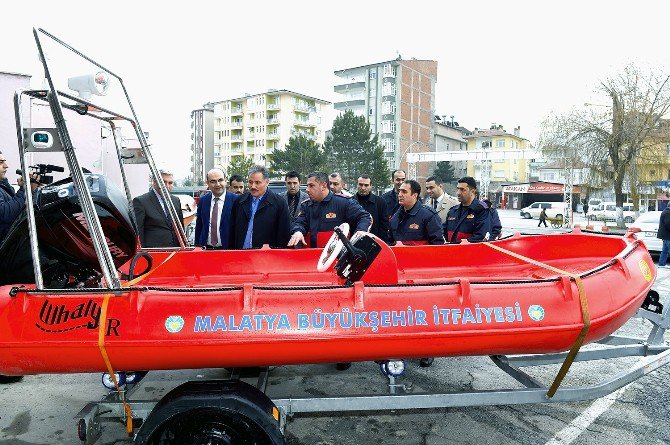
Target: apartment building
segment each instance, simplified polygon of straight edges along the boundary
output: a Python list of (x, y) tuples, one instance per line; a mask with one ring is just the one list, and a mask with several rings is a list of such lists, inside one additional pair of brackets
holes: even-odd
[[(467, 141), (467, 150), (527, 150), (531, 148), (530, 141), (520, 136), (520, 127), (515, 128), (513, 133), (506, 132), (502, 125), (491, 124), (490, 129), (483, 129), (475, 128), (474, 132), (464, 136)], [(510, 155), (505, 160), (491, 161), (488, 171), (490, 190), (505, 184), (522, 183), (528, 182), (530, 173), (529, 165), (531, 160), (527, 159), (516, 159)], [(478, 181), (482, 181), (482, 174), (487, 173), (482, 170), (483, 162), (468, 160), (467, 165), (468, 175), (473, 177)]]
[(205, 180), (207, 172), (215, 166), (214, 151), (214, 107), (210, 104), (205, 104), (202, 108), (191, 111), (191, 127), (192, 131), (191, 136), (192, 141), (191, 146), (191, 177), (195, 184), (199, 184)]
[(273, 151), (283, 149), (292, 136), (303, 135), (319, 144), (323, 144), (325, 136), (324, 115), (330, 102), (302, 94), (286, 90), (269, 90), (268, 92), (256, 94), (248, 94), (242, 97), (209, 103), (204, 107), (213, 109), (213, 164), (225, 170), (233, 159), (238, 156), (253, 157), (254, 164), (269, 165)]
[[(433, 119), (435, 108), (435, 85), (437, 78), (437, 62), (430, 60), (405, 60), (400, 57), (394, 60), (339, 70), (333, 73), (340, 79), (333, 90), (341, 96), (334, 106), (335, 110), (343, 112), (351, 109), (355, 114), (366, 116), (370, 125), (372, 133), (377, 133), (390, 169), (407, 168), (406, 156), (407, 152), (423, 152), (435, 150)], [(424, 179), (432, 172), (427, 164), (418, 164), (417, 177)]]

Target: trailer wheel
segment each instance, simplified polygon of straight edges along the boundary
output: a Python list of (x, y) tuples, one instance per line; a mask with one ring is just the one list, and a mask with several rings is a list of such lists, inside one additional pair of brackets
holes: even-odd
[(260, 390), (241, 381), (227, 380), (219, 381), (197, 381), (187, 382), (172, 390), (160, 400), (142, 424), (135, 438), (135, 445), (198, 445), (202, 444), (215, 445), (285, 445), (281, 420), (281, 413), (272, 401)]
[(149, 441), (149, 445), (199, 445), (203, 444), (214, 445), (268, 445), (275, 444), (269, 434), (262, 429), (258, 424), (238, 413), (211, 408), (197, 409), (179, 415), (164, 425)]

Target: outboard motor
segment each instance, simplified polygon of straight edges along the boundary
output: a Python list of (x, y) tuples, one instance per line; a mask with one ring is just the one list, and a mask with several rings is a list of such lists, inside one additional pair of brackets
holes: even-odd
[[(36, 224), (44, 285), (51, 288), (59, 288), (95, 285), (101, 276), (99, 262), (89, 234), (86, 218), (83, 213), (71, 177), (38, 190), (34, 200)], [(84, 176), (116, 267), (125, 263), (133, 257), (137, 250), (137, 238), (130, 216), (130, 210), (125, 195), (110, 181), (103, 176), (89, 173)], [(27, 218), (25, 209), (11, 227), (0, 248), (0, 284), (23, 284), (34, 283), (34, 276)]]
[(345, 285), (351, 285), (355, 282), (360, 280), (373, 262), (381, 250), (379, 243), (374, 237), (368, 234), (361, 236), (354, 235), (349, 241), (337, 226), (334, 231), (338, 234), (345, 247), (340, 254), (334, 269), (339, 277), (346, 280)]

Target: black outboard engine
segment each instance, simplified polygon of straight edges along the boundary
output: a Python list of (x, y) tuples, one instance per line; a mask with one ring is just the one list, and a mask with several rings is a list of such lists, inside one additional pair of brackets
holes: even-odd
[(354, 235), (350, 242), (337, 226), (334, 231), (338, 234), (345, 247), (338, 256), (338, 260), (334, 268), (338, 276), (346, 280), (345, 285), (348, 286), (361, 279), (381, 250), (381, 248), (377, 241), (371, 236), (364, 235), (359, 237)]
[[(100, 265), (90, 235), (86, 219), (83, 213), (71, 177), (37, 190), (34, 201), (36, 224), (44, 285), (51, 288), (59, 288), (95, 285), (100, 278)], [(84, 178), (89, 189), (116, 268), (131, 259), (137, 251), (136, 233), (131, 222), (129, 207), (124, 193), (102, 175), (85, 173)], [(20, 284), (34, 283), (34, 276), (27, 218), (25, 209), (11, 227), (0, 248), (0, 284)]]

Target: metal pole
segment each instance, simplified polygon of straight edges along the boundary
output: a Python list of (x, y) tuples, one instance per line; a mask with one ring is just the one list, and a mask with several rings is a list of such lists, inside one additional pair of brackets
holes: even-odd
[(14, 101), (17, 136), (22, 174), (24, 185), (25, 199), (31, 250), (36, 287), (41, 290), (44, 288), (39, 253), (38, 237), (37, 237), (33, 198), (28, 167), (26, 160), (26, 145), (23, 135), (23, 123), (21, 113), (21, 103), (22, 91), (16, 91), (14, 97)]
[(79, 197), (80, 204), (87, 223), (92, 243), (99, 261), (102, 273), (108, 287), (117, 289), (121, 287), (119, 278), (103, 232), (95, 208), (90, 192), (86, 184), (85, 179), (74, 150), (63, 113), (58, 92), (53, 83), (37, 30), (33, 29), (34, 35), (38, 49), (40, 59), (42, 63), (47, 81), (49, 86), (48, 99), (54, 120), (63, 148), (75, 189)]

